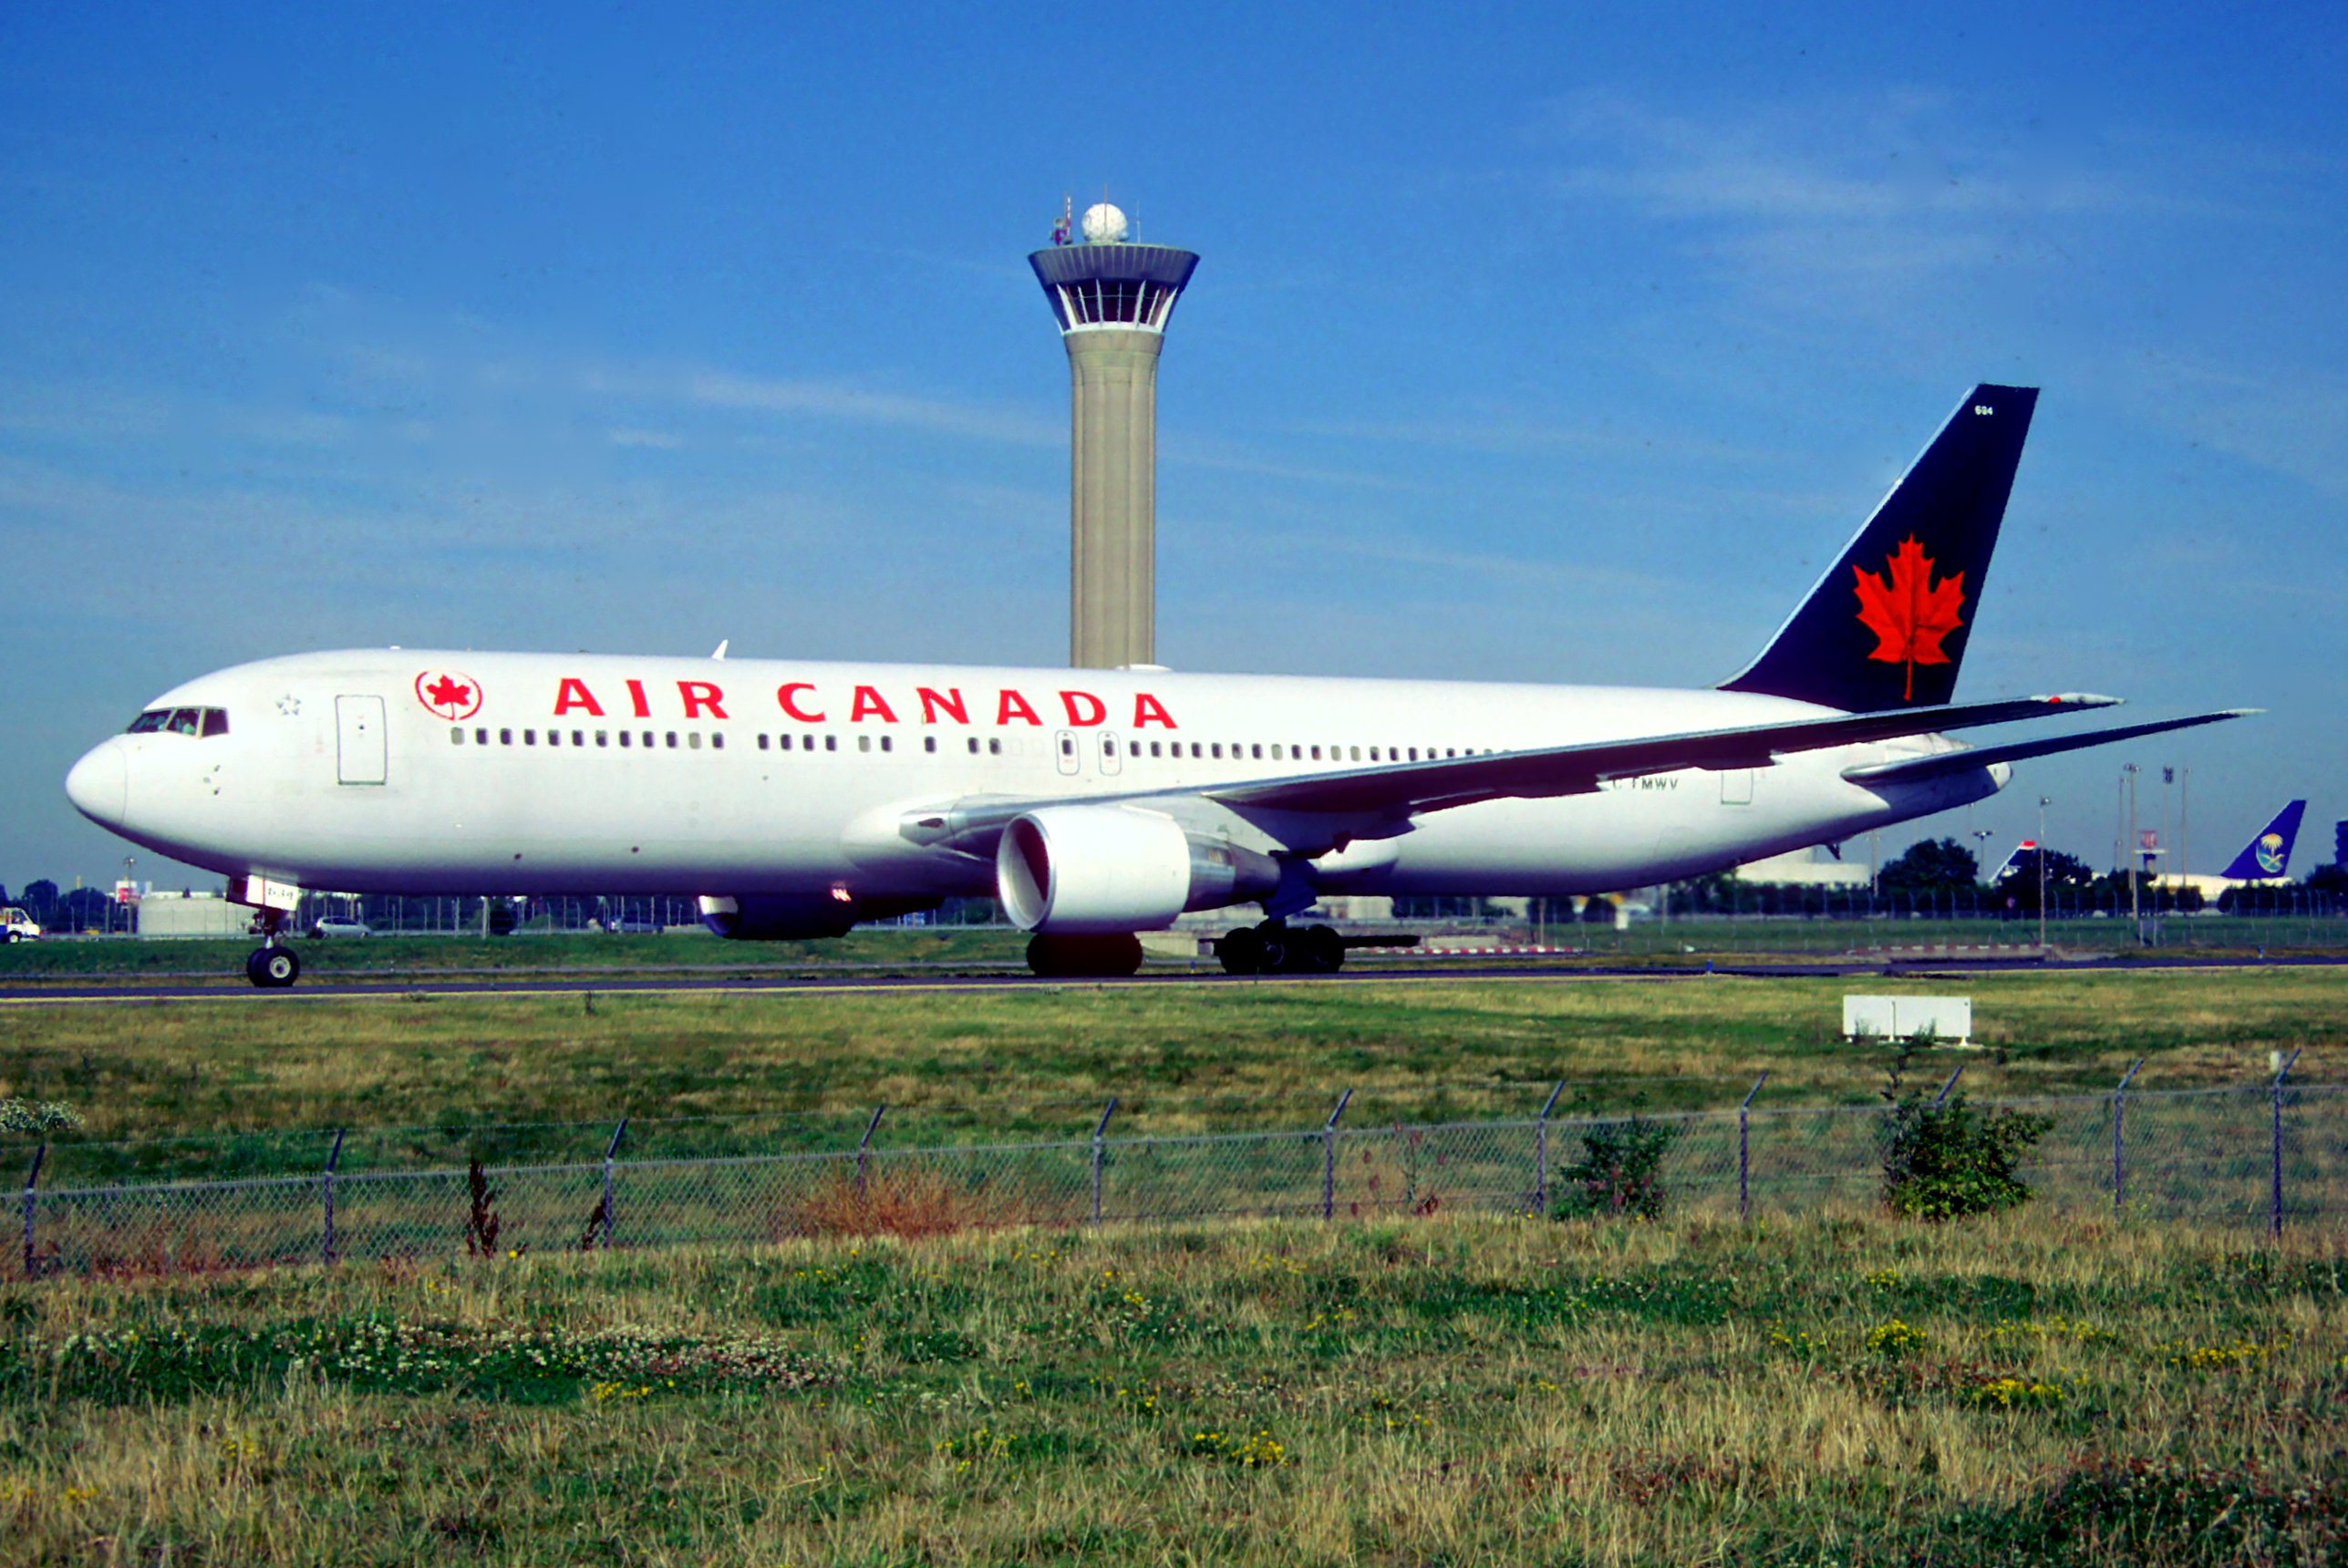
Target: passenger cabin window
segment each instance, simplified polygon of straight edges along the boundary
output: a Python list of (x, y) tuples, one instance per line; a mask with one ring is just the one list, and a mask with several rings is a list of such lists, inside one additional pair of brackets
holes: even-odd
[(509, 746), (512, 744), (512, 732), (511, 728), (501, 728), (499, 734), (501, 745)]
[(461, 745), (464, 738), (464, 731), (461, 726), (451, 727), (450, 736), (452, 744)]
[(618, 736), (619, 744), (624, 749), (631, 746), (632, 732), (621, 731)]
[(1002, 741), (998, 738), (989, 738), (988, 745), (988, 753), (997, 757), (1002, 754)]
[(606, 748), (608, 743), (608, 731), (599, 730), (595, 732), (595, 745), (599, 748)]
[(824, 738), (824, 749), (828, 752), (835, 752), (838, 748), (838, 736), (828, 734)]
[(489, 743), (487, 727), (477, 727), (473, 733), (475, 745), (485, 745)]

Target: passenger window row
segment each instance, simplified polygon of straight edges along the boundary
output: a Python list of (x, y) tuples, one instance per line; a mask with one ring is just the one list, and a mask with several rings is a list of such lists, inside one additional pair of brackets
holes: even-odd
[[(607, 748), (615, 742), (620, 748), (657, 749), (664, 743), (667, 749), (701, 749), (705, 744), (702, 732), (604, 730), (588, 731), (549, 728), (543, 732), (543, 743), (548, 747)], [(536, 746), (542, 744), (541, 732), (534, 728), (498, 727), (493, 733), (489, 727), (475, 727), (470, 732), (473, 745)], [(450, 737), (452, 745), (465, 745), (468, 732), (462, 725), (451, 727)], [(707, 743), (711, 749), (724, 749), (725, 735), (714, 732), (708, 735)]]
[[(1338, 745), (1151, 741), (1145, 754), (1152, 758), (1184, 758), (1208, 760), (1270, 760), (1393, 763), (1492, 754), (1492, 748)], [(616, 745), (622, 748), (702, 749), (702, 732), (605, 730), (584, 731), (549, 728), (543, 732), (543, 745), (580, 748)], [(132, 724), (129, 733), (159, 731), (210, 736), (228, 732), (224, 710), (207, 709), (150, 710)], [(759, 734), (759, 749), (817, 751), (818, 737), (812, 733)], [(517, 745), (515, 729), (502, 727), (494, 731), (497, 745)], [(491, 728), (476, 727), (470, 732), (474, 745), (492, 745)], [(521, 746), (541, 745), (540, 730), (526, 727), (519, 731)], [(1102, 748), (1107, 758), (1119, 756), (1117, 736), (1104, 733)], [(830, 753), (841, 750), (838, 734), (822, 734), (820, 749)], [(857, 751), (869, 753), (876, 749), (872, 734), (857, 735)], [(984, 739), (985, 755), (1003, 756), (1001, 738)], [(465, 745), (469, 731), (461, 725), (450, 727), (451, 744)], [(724, 749), (724, 733), (710, 732), (706, 741), (710, 749)], [(935, 755), (940, 750), (936, 736), (923, 737), (924, 752)], [(968, 755), (981, 755), (981, 738), (968, 736), (965, 740)], [(894, 751), (894, 737), (879, 735), (877, 749), (885, 754)], [(1144, 754), (1138, 740), (1125, 748), (1137, 760)], [(1072, 741), (1062, 738), (1062, 755), (1072, 754)]]

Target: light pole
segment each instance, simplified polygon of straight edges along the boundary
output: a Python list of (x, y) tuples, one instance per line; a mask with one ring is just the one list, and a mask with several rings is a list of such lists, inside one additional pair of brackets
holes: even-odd
[[(1976, 840), (1976, 887), (1980, 885), (1981, 876), (1986, 864), (1985, 858), (1987, 842), (1993, 835), (1993, 830), (1989, 829), (1972, 829), (1970, 835)], [(1976, 900), (1976, 916), (1979, 913), (1977, 895)], [(1952, 902), (1951, 915), (1955, 915)]]
[(2047, 940), (2046, 892), (2047, 889), (2046, 857), (2045, 810), (2050, 803), (2050, 798), (2041, 796), (2038, 802), (2039, 817), (2035, 852), (2038, 889), (2038, 919), (2039, 932), (2038, 944), (2042, 957), (2045, 952)]
[(2139, 859), (2136, 852), (2136, 782), (2138, 766), (2132, 762), (2123, 764), (2122, 770), (2126, 797), (2127, 826), (2124, 844), (2129, 851), (2126, 870), (2130, 890), (2131, 920), (2136, 942), (2141, 945), (2143, 942), (2139, 892)]

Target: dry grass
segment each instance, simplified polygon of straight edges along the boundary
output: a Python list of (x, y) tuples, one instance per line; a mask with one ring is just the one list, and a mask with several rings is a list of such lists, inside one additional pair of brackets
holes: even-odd
[(1001, 1230), (1075, 1221), (1075, 1213), (1046, 1214), (1028, 1195), (995, 1191), (984, 1182), (962, 1180), (928, 1165), (891, 1163), (873, 1171), (841, 1169), (810, 1192), (791, 1199), (773, 1218), (769, 1230), (771, 1239), (888, 1236), (902, 1239), (934, 1237), (967, 1231)]

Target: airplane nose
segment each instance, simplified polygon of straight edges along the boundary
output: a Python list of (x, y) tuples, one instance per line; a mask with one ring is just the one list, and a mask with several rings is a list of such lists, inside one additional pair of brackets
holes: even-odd
[(118, 741), (110, 739), (86, 754), (70, 770), (66, 780), (66, 790), (73, 805), (90, 820), (110, 829), (119, 828), (127, 820), (127, 763)]

